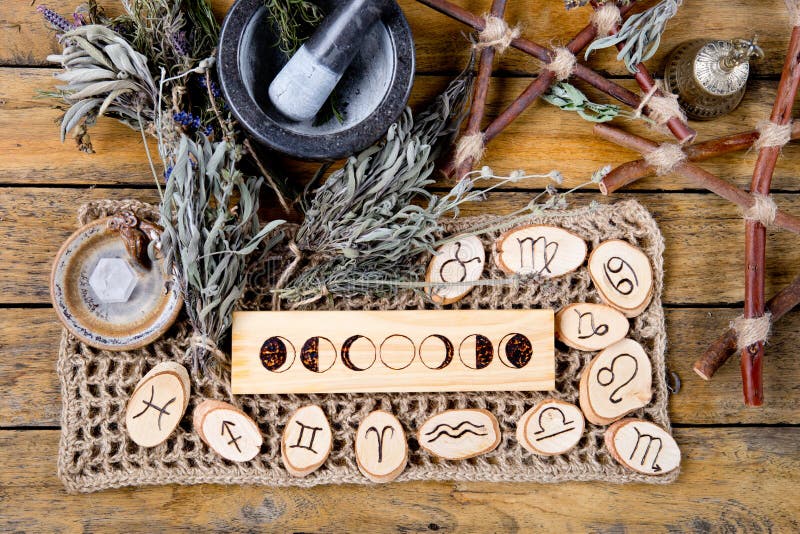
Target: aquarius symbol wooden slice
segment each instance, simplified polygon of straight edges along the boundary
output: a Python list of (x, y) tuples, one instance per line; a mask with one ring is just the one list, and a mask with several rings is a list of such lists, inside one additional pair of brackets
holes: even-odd
[(547, 278), (557, 277), (573, 271), (582, 265), (586, 257), (587, 249), (585, 241), (577, 235), (558, 227), (543, 225), (533, 225), (512, 229), (501, 235), (495, 244), (494, 256), (497, 266), (508, 274), (538, 275)]
[(184, 367), (176, 362), (162, 362), (149, 371), (137, 384), (127, 404), (125, 418), (126, 429), (131, 439), (141, 447), (153, 447), (162, 443), (172, 434), (182, 418), (188, 405), (190, 393), (190, 378)]
[(579, 408), (573, 404), (553, 399), (545, 399), (522, 415), (517, 425), (517, 439), (524, 448), (533, 453), (543, 455), (557, 455), (565, 453), (575, 447), (582, 437), (585, 425), (584, 417)]
[(625, 467), (634, 471), (648, 475), (663, 475), (678, 468), (681, 460), (681, 452), (673, 437), (667, 432), (656, 424), (645, 420), (628, 418), (616, 422), (607, 429), (604, 435), (605, 444), (615, 459)]
[(355, 452), (358, 466), (363, 475), (374, 482), (390, 482), (402, 473), (407, 463), (408, 449), (405, 433), (399, 420), (393, 415), (387, 412), (379, 410), (370, 413), (361, 423), (357, 431), (355, 443)]
[(579, 396), (581, 409), (588, 420), (595, 424), (606, 425), (649, 403), (652, 396), (652, 368), (650, 360), (643, 347), (632, 339), (623, 339), (599, 353), (586, 367), (581, 375)]
[(193, 423), (195, 430), (204, 442), (213, 450), (225, 459), (236, 462), (245, 462), (253, 459), (260, 451), (263, 440), (262, 434), (254, 421), (243, 412), (231, 404), (214, 400), (205, 400), (195, 408), (193, 416)]
[(318, 469), (327, 460), (332, 448), (333, 439), (330, 425), (322, 409), (314, 404), (300, 408), (291, 416), (284, 429), (281, 444), (281, 455), (285, 468), (292, 476), (303, 477)]
[(469, 236), (444, 245), (438, 249), (428, 265), (426, 277), (427, 282), (457, 284), (452, 285), (433, 286), (427, 291), (433, 301), (445, 305), (458, 301), (469, 293), (474, 287), (472, 283), (480, 279), (484, 268), (485, 260), (485, 252), (481, 240), (476, 236)]
[(591, 253), (588, 264), (590, 276), (603, 301), (609, 305), (619, 310), (628, 317), (635, 317), (642, 313), (650, 303), (654, 285), (652, 268), (649, 258), (638, 248), (623, 240), (610, 240), (602, 243)]
[(417, 437), (420, 446), (431, 454), (449, 460), (459, 460), (478, 456), (494, 450), (499, 444), (501, 440), (501, 434), (497, 419), (491, 412), (481, 409), (455, 409), (440, 413), (428, 419), (418, 430)]
[(629, 330), (629, 322), (623, 313), (607, 305), (590, 303), (576, 303), (562, 308), (555, 316), (556, 336), (567, 345), (578, 350), (589, 351), (601, 350), (625, 338)]

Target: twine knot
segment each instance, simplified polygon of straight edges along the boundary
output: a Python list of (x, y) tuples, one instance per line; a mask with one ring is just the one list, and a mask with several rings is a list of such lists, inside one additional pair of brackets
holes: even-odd
[(558, 47), (554, 49), (554, 54), (549, 64), (547, 64), (545, 68), (552, 71), (558, 81), (562, 81), (570, 77), (576, 65), (576, 59), (573, 53), (564, 47)]
[(226, 361), (227, 357), (225, 353), (219, 348), (215, 342), (206, 336), (198, 334), (195, 334), (189, 339), (190, 347), (201, 349), (215, 356), (220, 361)]
[[(666, 91), (661, 81), (657, 81), (648, 92), (643, 95), (639, 104), (634, 114), (635, 118), (640, 118), (646, 106), (649, 111), (648, 116), (659, 125), (664, 125), (671, 119), (675, 117), (686, 123), (686, 117), (678, 101), (678, 95)], [(656, 95), (660, 91), (662, 96)]]
[(800, 26), (800, 0), (786, 0), (786, 4), (789, 15), (790, 23), (793, 27)]
[(770, 332), (771, 324), (771, 314), (766, 312), (763, 316), (755, 318), (745, 318), (743, 315), (736, 318), (730, 323), (730, 327), (737, 333), (737, 346), (738, 350), (742, 350), (750, 346), (759, 342), (766, 342)]
[(680, 164), (687, 159), (680, 145), (671, 143), (663, 143), (656, 149), (644, 155), (644, 158), (648, 165), (654, 168), (658, 176), (667, 174)]
[(484, 15), (485, 24), (484, 28), (478, 35), (478, 42), (473, 46), (480, 50), (493, 47), (496, 53), (501, 54), (507, 50), (513, 40), (520, 36), (520, 31), (518, 27), (511, 28), (503, 18), (492, 15)]
[(472, 161), (477, 161), (482, 158), (485, 150), (484, 135), (480, 132), (465, 135), (460, 138), (456, 146), (454, 160), (454, 168), (459, 169), (465, 162)]
[(590, 21), (596, 29), (598, 38), (607, 37), (613, 28), (622, 21), (622, 17), (619, 8), (614, 2), (607, 2), (594, 11), (591, 16)]
[(749, 221), (756, 221), (767, 227), (771, 226), (774, 222), (777, 215), (778, 208), (771, 196), (758, 193), (752, 193), (752, 197), (754, 201), (753, 205), (743, 210), (743, 217)]
[(792, 126), (791, 122), (784, 125), (776, 124), (768, 120), (764, 120), (759, 122), (756, 126), (759, 136), (753, 146), (757, 150), (768, 147), (782, 147), (790, 141)]

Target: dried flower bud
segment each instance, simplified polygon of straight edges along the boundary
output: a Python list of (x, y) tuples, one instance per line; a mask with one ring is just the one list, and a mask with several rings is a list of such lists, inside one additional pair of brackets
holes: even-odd
[(551, 170), (548, 174), (548, 175), (552, 181), (559, 185), (563, 184), (564, 178), (561, 172), (557, 170)]

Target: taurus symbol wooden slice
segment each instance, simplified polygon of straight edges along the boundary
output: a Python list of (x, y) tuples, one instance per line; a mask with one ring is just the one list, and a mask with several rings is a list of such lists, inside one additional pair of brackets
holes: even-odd
[(149, 371), (138, 383), (127, 404), (125, 418), (125, 422), (128, 434), (133, 441), (143, 447), (153, 447), (162, 443), (172, 434), (182, 418), (188, 405), (190, 394), (190, 378), (184, 367), (176, 362), (162, 362)]
[[(472, 283), (480, 279), (482, 274), (485, 262), (485, 253), (481, 240), (476, 236), (469, 236), (454, 242), (446, 244), (439, 248), (431, 259), (427, 269), (426, 280), (435, 284), (427, 291), (434, 302), (446, 305), (458, 301), (470, 292), (474, 287)], [(438, 283), (455, 284), (453, 285), (434, 285)]]
[(679, 467), (681, 459), (681, 452), (673, 437), (663, 429), (654, 423), (639, 419), (623, 419), (611, 425), (606, 431), (604, 437), (605, 444), (615, 459), (625, 467), (634, 471), (648, 475), (662, 475), (673, 471)]
[(573, 271), (582, 265), (586, 257), (587, 249), (585, 241), (577, 235), (558, 227), (543, 225), (534, 225), (515, 228), (501, 235), (495, 244), (494, 257), (497, 266), (508, 274), (536, 275), (547, 278), (557, 277)]
[(459, 409), (445, 411), (430, 418), (421, 426), (417, 434), (417, 438), (421, 447), (433, 455), (450, 460), (459, 460), (474, 457), (494, 450), (502, 440), (498, 421), (491, 412), (481, 409)]
[(315, 405), (300, 407), (291, 417), (284, 428), (281, 444), (281, 455), (285, 467), (290, 474), (296, 477), (304, 477), (319, 468), (327, 460), (332, 448), (333, 439), (330, 425), (322, 409)]
[(609, 306), (591, 303), (576, 303), (563, 308), (555, 315), (555, 325), (557, 337), (568, 346), (582, 351), (594, 351), (601, 350), (625, 338), (629, 330), (629, 322), (623, 313)]
[(624, 339), (602, 351), (588, 364), (581, 375), (580, 386), (580, 405), (587, 420), (595, 424), (606, 425), (649, 403), (652, 396), (652, 369), (650, 360), (643, 347), (638, 343), (630, 339)]
[(253, 459), (260, 451), (263, 440), (260, 430), (254, 421), (243, 412), (231, 404), (214, 400), (205, 400), (194, 409), (193, 422), (195, 430), (204, 442), (213, 450), (225, 459), (236, 462), (245, 462)]
[(602, 299), (609, 305), (619, 310), (628, 317), (635, 317), (642, 313), (649, 304), (652, 297), (654, 281), (652, 268), (649, 258), (638, 248), (623, 240), (610, 240), (602, 243), (591, 253), (588, 264), (590, 276)]
[(374, 482), (390, 482), (399, 476), (405, 468), (407, 463), (408, 449), (405, 433), (399, 420), (393, 415), (387, 412), (378, 410), (370, 413), (361, 423), (357, 431), (355, 443), (355, 450), (358, 467), (364, 476)]
[(519, 442), (524, 448), (533, 453), (543, 455), (557, 455), (565, 453), (575, 447), (582, 437), (585, 425), (584, 417), (579, 408), (572, 404), (553, 399), (545, 399), (525, 413), (518, 422), (516, 435)]

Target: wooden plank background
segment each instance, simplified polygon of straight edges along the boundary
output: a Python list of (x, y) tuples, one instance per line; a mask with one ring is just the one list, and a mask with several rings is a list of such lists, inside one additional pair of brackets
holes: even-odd
[[(737, 209), (676, 176), (646, 179), (609, 200), (590, 190), (576, 195), (575, 204), (635, 197), (653, 212), (666, 238), (664, 297), (669, 338), (668, 365), (683, 378), (683, 390), (671, 400), (670, 411), (685, 458), (678, 483), (665, 487), (572, 484), (407, 483), (373, 487), (320, 487), (306, 490), (208, 486), (125, 489), (84, 496), (67, 496), (55, 474), (61, 404), (55, 368), (60, 329), (49, 303), (47, 283), (51, 261), (60, 243), (74, 230), (76, 206), (89, 199), (130, 197), (152, 201), (157, 198), (138, 133), (104, 118), (91, 133), (96, 154), (86, 155), (58, 139), (56, 105), (36, 92), (51, 87), (54, 70), (45, 57), (59, 48), (29, 0), (0, 1), (0, 392), (0, 526), (4, 530), (61, 531), (188, 529), (331, 531), (357, 530), (442, 531), (590, 530), (595, 531), (798, 531), (797, 496), (800, 483), (800, 358), (800, 312), (792, 312), (776, 327), (768, 347), (765, 371), (766, 405), (759, 410), (742, 407), (737, 364), (726, 366), (710, 384), (691, 373), (691, 362), (740, 310), (743, 284), (743, 225)], [(758, 37), (767, 57), (756, 66), (745, 101), (733, 114), (712, 122), (695, 124), (700, 140), (749, 128), (769, 113), (789, 36), (782, 0), (687, 1), (668, 29), (658, 53), (648, 64), (659, 74), (665, 54), (683, 40), (702, 37)], [(568, 185), (580, 184), (597, 167), (629, 160), (633, 154), (593, 138), (589, 123), (539, 102), (491, 144), (485, 162), (502, 172), (517, 168), (540, 173), (556, 167), (566, 175)], [(415, 107), (430, 100), (462, 66), (468, 52), (462, 26), (410, 0), (400, 0), (416, 38), (418, 72), (411, 103)], [(522, 23), (525, 35), (541, 43), (564, 43), (588, 21), (587, 9), (566, 13), (560, 0), (514, 0), (508, 8), (508, 20)], [(488, 115), (496, 115), (537, 74), (537, 63), (511, 50), (497, 62), (488, 104)], [(770, 231), (767, 292), (773, 294), (796, 274), (800, 261), (798, 236)], [(800, 147), (786, 146), (774, 180), (779, 205), (800, 214)], [(467, 207), (466, 214), (505, 213), (524, 205), (543, 183), (530, 180), (490, 195), (487, 201)], [(755, 153), (736, 153), (702, 165), (741, 186), (749, 184)], [(610, 51), (595, 53), (589, 63), (633, 90), (635, 85)], [(305, 180), (315, 167), (276, 159), (273, 163), (298, 180)], [(478, 14), (488, 9), (489, 0), (462, 0), (458, 3)], [(77, 0), (52, 0), (47, 7), (69, 14)], [(215, 13), (223, 17), (232, 0), (214, 0)], [(102, 0), (110, 14), (121, 10), (116, 0)], [(627, 130), (646, 133), (639, 124), (621, 122)], [(583, 87), (594, 99), (606, 99)]]

